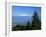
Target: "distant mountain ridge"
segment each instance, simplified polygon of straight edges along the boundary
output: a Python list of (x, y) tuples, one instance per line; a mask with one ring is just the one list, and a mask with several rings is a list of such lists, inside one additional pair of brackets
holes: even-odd
[(29, 21), (31, 24), (32, 18), (31, 16), (12, 16), (12, 24), (25, 24)]

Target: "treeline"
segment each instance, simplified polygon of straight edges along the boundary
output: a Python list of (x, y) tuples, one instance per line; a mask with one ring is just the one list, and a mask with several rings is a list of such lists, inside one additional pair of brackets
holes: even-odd
[(21, 25), (17, 24), (16, 26), (12, 27), (12, 31), (14, 31), (19, 30), (17, 31), (22, 30), (40, 30), (41, 28), (41, 21), (39, 19), (37, 12), (35, 11), (32, 17), (33, 17), (31, 25), (29, 21), (28, 21), (26, 25)]

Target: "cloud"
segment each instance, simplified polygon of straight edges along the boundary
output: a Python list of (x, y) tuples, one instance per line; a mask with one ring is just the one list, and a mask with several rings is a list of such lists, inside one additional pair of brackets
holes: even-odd
[(33, 15), (27, 14), (17, 14), (14, 16), (31, 16)]

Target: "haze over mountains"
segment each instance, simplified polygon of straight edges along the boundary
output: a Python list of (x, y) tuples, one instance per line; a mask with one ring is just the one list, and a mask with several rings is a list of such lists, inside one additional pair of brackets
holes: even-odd
[(13, 18), (12, 19), (12, 23), (15, 24), (22, 24), (20, 25), (25, 24), (29, 21), (31, 24), (32, 18), (31, 16), (12, 16)]

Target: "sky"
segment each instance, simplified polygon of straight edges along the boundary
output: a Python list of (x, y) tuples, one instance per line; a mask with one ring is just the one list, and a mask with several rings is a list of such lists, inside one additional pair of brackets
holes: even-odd
[[(12, 23), (21, 24), (26, 24), (28, 20), (29, 21), (31, 22), (32, 21), (32, 17), (31, 17), (35, 11), (37, 12), (39, 16), (41, 16), (41, 7), (28, 6), (12, 6), (12, 16), (15, 16), (13, 17), (12, 18)], [(21, 17), (20, 18), (20, 16), (21, 16)], [(24, 17), (25, 16), (27, 17)], [(40, 18), (41, 18), (42, 17), (40, 17)]]
[(35, 11), (37, 12), (40, 17), (41, 14), (41, 7), (37, 7), (29, 6), (12, 6), (12, 16), (32, 16)]

